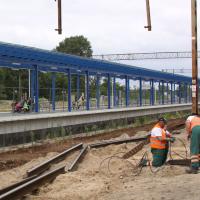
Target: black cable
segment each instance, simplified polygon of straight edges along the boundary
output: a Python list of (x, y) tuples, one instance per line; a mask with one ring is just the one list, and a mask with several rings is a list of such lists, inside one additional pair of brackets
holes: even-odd
[[(154, 171), (151, 164), (151, 159), (150, 161), (148, 153), (146, 150), (137, 164), (136, 159), (133, 158), (134, 162), (135, 160), (135, 165), (131, 162), (129, 160), (122, 158), (124, 157), (118, 156), (116, 155), (120, 154), (124, 154), (126, 152), (119, 152), (113, 155), (102, 160), (100, 164), (99, 168), (101, 171), (101, 167), (103, 163), (107, 160), (108, 160), (107, 169), (110, 174), (113, 174), (110, 167), (110, 162), (111, 164), (112, 159), (119, 159), (129, 163), (130, 165), (133, 169), (133, 174), (135, 170), (136, 172), (136, 173), (132, 175), (137, 176), (139, 176), (141, 173), (143, 169), (144, 165), (142, 165), (142, 161), (145, 160), (147, 160), (148, 165), (146, 166), (149, 167), (150, 171), (155, 174), (156, 173), (161, 170), (158, 170)], [(185, 159), (185, 157), (184, 157), (176, 152), (172, 150), (172, 145), (173, 144), (169, 143), (169, 155), (171, 160), (173, 160), (172, 153), (173, 153), (182, 158)], [(187, 160), (188, 155), (188, 151), (185, 143), (182, 139), (178, 138), (176, 139), (179, 140), (181, 142), (185, 149), (186, 158)]]

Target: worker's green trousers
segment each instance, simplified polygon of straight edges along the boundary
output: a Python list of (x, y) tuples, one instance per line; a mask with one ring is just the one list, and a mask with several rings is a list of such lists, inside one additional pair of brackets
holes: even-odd
[(190, 145), (191, 161), (191, 166), (197, 168), (199, 168), (200, 166), (200, 126), (195, 126), (192, 130), (191, 141)]
[(151, 151), (153, 155), (153, 160), (152, 165), (155, 167), (159, 167), (163, 165), (166, 161), (167, 160), (168, 148), (166, 149), (153, 149), (152, 147)]

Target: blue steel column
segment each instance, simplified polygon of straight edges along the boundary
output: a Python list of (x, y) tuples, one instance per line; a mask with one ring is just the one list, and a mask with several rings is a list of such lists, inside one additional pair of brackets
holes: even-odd
[(161, 100), (160, 102), (161, 98), (160, 86), (160, 82), (159, 80), (158, 89), (158, 101), (160, 106), (161, 102)]
[(139, 101), (141, 107), (142, 105), (142, 78), (139, 78)]
[(189, 102), (188, 101), (188, 86), (186, 82), (185, 84), (185, 103)]
[(154, 97), (154, 80), (152, 80), (150, 81), (151, 89), (150, 100), (150, 104), (153, 105), (154, 105), (155, 100)]
[(100, 77), (97, 73), (96, 78), (96, 105), (99, 110), (100, 107)]
[(175, 103), (177, 103), (176, 100), (175, 96), (176, 98), (176, 83), (174, 83), (173, 86), (174, 90), (173, 101)]
[(129, 88), (130, 90), (129, 79), (127, 75), (125, 78), (126, 87), (125, 85), (126, 89), (126, 107), (130, 106), (129, 105), (129, 93), (130, 95)]
[(171, 100), (171, 104), (173, 104), (173, 82), (171, 80), (171, 95), (170, 93)]
[(108, 109), (112, 108), (111, 107), (111, 93), (110, 95), (111, 91), (111, 86), (110, 88), (111, 83), (111, 79), (110, 74), (108, 74), (108, 78), (107, 85), (108, 83), (107, 87), (107, 91), (108, 101)]
[(89, 87), (89, 71), (86, 71), (86, 110), (89, 110), (90, 108), (90, 100)]
[(34, 99), (35, 90), (34, 92), (35, 85), (35, 79), (34, 81), (35, 77), (34, 74), (34, 70), (32, 70), (30, 71), (31, 81), (31, 99), (33, 102)]
[(55, 89), (56, 81), (56, 77), (55, 73), (52, 73), (52, 110), (55, 111)]
[(117, 93), (116, 88), (116, 78), (114, 75), (113, 80), (113, 100), (114, 106), (115, 108), (117, 104), (116, 99), (116, 93), (117, 95), (116, 91)]
[(162, 104), (163, 106), (165, 102), (163, 101), (165, 100), (164, 97), (164, 81), (162, 81)]
[(152, 80), (150, 80), (150, 97), (149, 95), (150, 101), (150, 105), (152, 105)]
[(34, 67), (34, 73), (35, 79), (34, 77), (35, 83), (35, 112), (39, 112), (39, 80), (38, 75), (39, 75), (38, 71), (38, 67), (36, 64)]
[(168, 96), (169, 98), (169, 83), (167, 81), (167, 105), (169, 103), (168, 98), (169, 100)]
[(189, 102), (193, 101), (192, 100), (192, 93), (191, 89), (192, 85), (190, 83), (189, 88), (189, 95), (190, 93), (189, 98)]
[(72, 70), (68, 69), (68, 111), (71, 112), (71, 71)]
[(77, 101), (80, 97), (80, 74), (78, 72), (77, 77), (77, 84), (76, 82), (77, 88)]
[(181, 83), (179, 83), (179, 88), (178, 92), (179, 100), (179, 104), (181, 104)]

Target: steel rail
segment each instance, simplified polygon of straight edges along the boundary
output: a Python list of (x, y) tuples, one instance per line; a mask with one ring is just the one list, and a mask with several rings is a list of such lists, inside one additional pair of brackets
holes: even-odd
[(168, 160), (166, 163), (166, 164), (173, 165), (190, 166), (191, 162), (191, 160), (189, 159), (175, 159), (173, 160)]
[(124, 143), (137, 142), (141, 141), (146, 140), (148, 136), (144, 136), (146, 137), (131, 138), (118, 140), (105, 141), (97, 143), (91, 144), (88, 146), (91, 148), (98, 148), (103, 147), (114, 144), (120, 144)]
[(65, 168), (66, 166), (64, 165), (60, 167), (42, 175), (35, 178), (31, 180), (26, 183), (19, 186), (1, 195), (0, 196), (0, 200), (15, 200), (22, 197), (27, 194), (33, 191), (42, 185), (53, 180), (57, 175), (61, 174), (66, 172)]
[(84, 146), (86, 147), (83, 147), (79, 154), (75, 159), (68, 169), (69, 173), (70, 172), (75, 170), (75, 167), (76, 169), (82, 158), (83, 158), (87, 151), (88, 146)]
[(136, 146), (126, 153), (124, 154), (122, 158), (125, 159), (127, 159), (139, 152), (139, 151), (143, 149), (144, 146), (150, 142), (149, 138), (145, 139), (147, 140), (141, 142)]
[(35, 175), (30, 177), (29, 177), (22, 180), (11, 185), (4, 188), (0, 190), (0, 195), (1, 195), (19, 186), (24, 184), (24, 183), (28, 182), (33, 179), (37, 177), (37, 175)]
[(48, 160), (47, 160), (31, 169), (27, 171), (27, 176), (29, 177), (34, 175), (38, 175), (42, 173), (46, 170), (54, 163), (62, 160), (70, 153), (78, 149), (82, 148), (83, 144), (84, 143), (80, 143), (80, 144), (75, 145), (59, 154), (55, 156)]

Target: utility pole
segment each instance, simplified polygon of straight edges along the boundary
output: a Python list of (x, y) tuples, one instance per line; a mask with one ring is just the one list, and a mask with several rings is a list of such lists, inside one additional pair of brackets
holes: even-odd
[(58, 31), (58, 34), (62, 34), (62, 4), (61, 0), (54, 0), (57, 1), (58, 5), (58, 28), (54, 30)]
[(197, 51), (197, 5), (196, 0), (191, 0), (191, 12), (192, 18), (191, 16), (192, 22), (192, 57), (192, 113), (198, 114), (198, 68)]
[(150, 8), (150, 4), (149, 0), (146, 0), (146, 5), (147, 19), (147, 26), (143, 27), (146, 28), (149, 30), (147, 31), (151, 31), (152, 28), (151, 23), (151, 19)]

